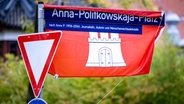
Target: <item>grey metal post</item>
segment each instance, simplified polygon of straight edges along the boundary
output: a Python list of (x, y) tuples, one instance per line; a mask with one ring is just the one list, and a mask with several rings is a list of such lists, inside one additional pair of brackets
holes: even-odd
[[(38, 34), (40, 32), (44, 32), (44, 3), (42, 2), (38, 2), (38, 18), (37, 16), (38, 20)], [(38, 97), (41, 98), (43, 97), (43, 90), (44, 86), (42, 86), (40, 94)]]
[(42, 2), (38, 2), (38, 32), (44, 32), (44, 3)]
[[(44, 8), (43, 10), (44, 6), (44, 3), (42, 2), (38, 2), (37, 11), (36, 10), (35, 24), (35, 32), (44, 32)], [(27, 102), (28, 102), (34, 98), (34, 96), (31, 85), (29, 82), (28, 89)], [(43, 95), (42, 90), (43, 92), (43, 88), (42, 86), (41, 91), (39, 97), (40, 98), (42, 98)]]

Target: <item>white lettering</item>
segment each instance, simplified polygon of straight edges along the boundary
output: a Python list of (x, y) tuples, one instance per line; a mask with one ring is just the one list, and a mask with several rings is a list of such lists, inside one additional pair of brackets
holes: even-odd
[(146, 19), (145, 17), (145, 22), (151, 22), (158, 23), (158, 22), (157, 18), (151, 18), (147, 17)]
[(55, 8), (52, 14), (52, 17), (56, 16), (57, 17), (63, 17), (70, 18), (74, 18), (74, 12), (73, 11), (69, 11), (57, 10)]
[(79, 11), (79, 18), (81, 18), (81, 16), (85, 14), (85, 13), (84, 9), (83, 11)]
[(140, 23), (143, 17), (139, 17), (139, 21)]
[(154, 20), (155, 23), (158, 23), (158, 21), (156, 17)]
[(52, 14), (52, 17), (56, 15), (58, 18), (58, 14), (56, 9), (55, 8)]
[(130, 16), (129, 19), (129, 21), (134, 21), (134, 16)]
[(97, 19), (101, 19), (101, 13), (98, 13), (97, 11)]

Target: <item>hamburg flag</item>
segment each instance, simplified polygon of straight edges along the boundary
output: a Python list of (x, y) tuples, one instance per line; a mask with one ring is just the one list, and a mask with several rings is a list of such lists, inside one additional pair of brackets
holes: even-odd
[(148, 74), (150, 70), (151, 63), (154, 49), (154, 44), (156, 40), (164, 26), (164, 13), (162, 12), (144, 11), (122, 10), (95, 8), (69, 7), (65, 7), (45, 5), (45, 11), (46, 30), (62, 30), (62, 38), (60, 42), (50, 68), (49, 73), (61, 77), (100, 77), (123, 76), (130, 76), (144, 74)]

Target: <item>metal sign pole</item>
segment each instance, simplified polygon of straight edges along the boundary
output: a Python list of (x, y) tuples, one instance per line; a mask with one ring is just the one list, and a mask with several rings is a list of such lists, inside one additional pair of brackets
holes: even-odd
[[(44, 2), (40, 1), (42, 2), (38, 2), (38, 10), (37, 14), (38, 12), (38, 18), (37, 16), (38, 20), (38, 34), (40, 32), (44, 32)], [(44, 86), (42, 86), (41, 91), (39, 97), (40, 98), (44, 97), (43, 96), (43, 90)]]
[[(43, 10), (44, 6), (44, 2), (42, 0), (38, 2), (37, 11), (36, 10), (35, 24), (35, 32), (44, 32), (44, 8)], [(30, 100), (34, 100), (34, 96), (31, 85), (29, 82), (28, 89), (28, 95), (27, 102), (30, 102)], [(39, 94), (38, 98), (42, 98), (43, 96), (43, 86), (41, 89), (40, 96)]]
[(42, 2), (38, 2), (38, 32), (44, 32), (44, 3)]

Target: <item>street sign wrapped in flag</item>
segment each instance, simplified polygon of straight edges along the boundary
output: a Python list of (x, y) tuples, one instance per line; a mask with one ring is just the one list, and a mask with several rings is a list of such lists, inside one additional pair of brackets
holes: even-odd
[(148, 11), (128, 10), (112, 9), (96, 8), (76, 7), (54, 6), (48, 5), (44, 5), (44, 14), (46, 25), (46, 30), (62, 30), (62, 38), (57, 49), (50, 68), (49, 73), (55, 76), (62, 77), (95, 77), (126, 76), (130, 76), (144, 74), (148, 74), (150, 70), (151, 63), (154, 49), (154, 44), (164, 26), (165, 21), (163, 12), (156, 11)]

